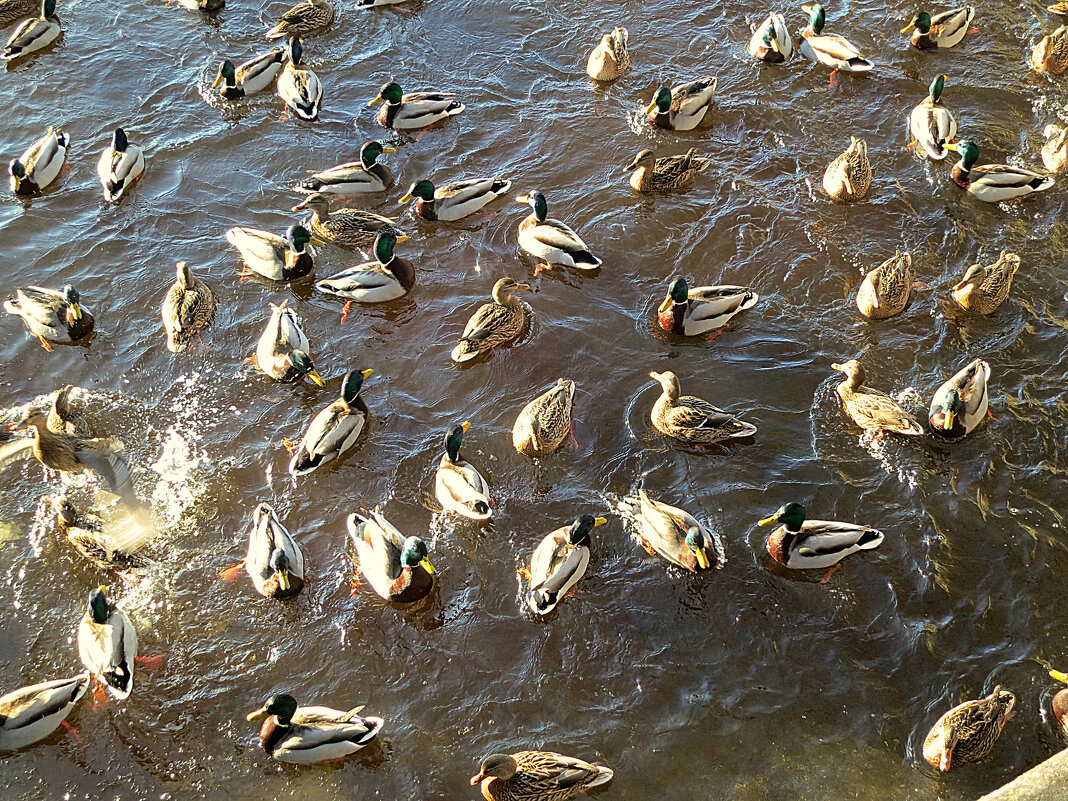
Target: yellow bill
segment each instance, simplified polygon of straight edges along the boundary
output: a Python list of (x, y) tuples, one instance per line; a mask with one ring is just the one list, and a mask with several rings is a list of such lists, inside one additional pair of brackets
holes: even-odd
[(773, 515), (758, 521), (758, 526), (765, 526), (772, 525), (778, 522), (777, 516)]

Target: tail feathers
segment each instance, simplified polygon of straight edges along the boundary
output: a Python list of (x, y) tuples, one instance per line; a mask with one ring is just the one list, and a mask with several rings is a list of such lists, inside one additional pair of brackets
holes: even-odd
[(884, 534), (878, 530), (869, 528), (865, 530), (860, 538), (857, 542), (857, 546), (862, 549), (873, 549), (878, 547), (884, 541)]
[(600, 765), (593, 765), (598, 771), (598, 775), (591, 780), (586, 786), (591, 788), (602, 785), (612, 780), (614, 773), (611, 769), (606, 766)]
[(1037, 191), (1041, 191), (1052, 187), (1054, 183), (1054, 179), (1049, 176), (1038, 176), (1027, 184), (1034, 190)]
[(292, 475), (297, 476), (304, 475), (312, 472), (322, 464), (323, 460), (323, 456), (319, 454), (310, 454), (305, 447), (301, 447), (290, 461), (289, 470)]
[(324, 185), (323, 182), (317, 179), (310, 179), (296, 183), (293, 188), (298, 191), (310, 193), (319, 192)]
[(452, 101), (445, 110), (446, 114), (451, 115), (457, 115), (463, 112), (467, 108), (464, 104), (458, 101)]
[(65, 132), (57, 132), (56, 136), (58, 144), (62, 147), (69, 148), (70, 138), (69, 134)]
[(602, 261), (587, 250), (582, 250), (578, 251), (569, 251), (569, 254), (577, 267), (583, 267), (586, 269), (593, 269), (602, 265)]
[(504, 179), (495, 179), (490, 190), (495, 194), (503, 194), (509, 192), (512, 186), (512, 182)]
[(746, 293), (742, 302), (738, 307), (739, 311), (747, 310), (755, 306), (759, 299), (759, 294), (750, 291)]
[(849, 70), (854, 72), (869, 71), (874, 68), (874, 63), (867, 59), (859, 56), (848, 59)]

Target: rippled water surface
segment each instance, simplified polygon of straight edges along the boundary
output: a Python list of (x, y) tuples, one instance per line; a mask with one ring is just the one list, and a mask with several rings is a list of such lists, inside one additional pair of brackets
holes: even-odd
[[(898, 32), (915, 8), (875, 1), (828, 5), (828, 30), (848, 35), (877, 61), (876, 71), (828, 86), (827, 71), (801, 60), (766, 68), (744, 54), (750, 25), (769, 9), (703, 2), (495, 3), (431, 0), (368, 13), (343, 5), (330, 32), (306, 41), (306, 58), (327, 87), (322, 120), (310, 125), (287, 118), (273, 94), (224, 105), (207, 88), (221, 57), (244, 59), (266, 48), (263, 23), (287, 3), (232, 0), (214, 20), (160, 3), (71, 0), (60, 6), (63, 40), (0, 76), (6, 160), (54, 123), (71, 133), (70, 170), (42, 197), (0, 203), (6, 286), (75, 283), (99, 322), (91, 344), (44, 352), (13, 317), (0, 320), (0, 405), (16, 407), (69, 382), (89, 389), (105, 429), (125, 439), (139, 487), (162, 521), (146, 576), (129, 584), (86, 565), (52, 529), (38, 499), (61, 488), (35, 465), (7, 470), (0, 499), (0, 689), (72, 674), (80, 668), (72, 635), (89, 589), (107, 582), (137, 623), (144, 653), (167, 653), (163, 669), (141, 672), (132, 698), (95, 709), (87, 700), (70, 716), (86, 746), (61, 733), (1, 763), (11, 798), (473, 799), (467, 781), (486, 752), (545, 746), (613, 766), (617, 777), (603, 798), (973, 800), (1063, 747), (1048, 721), (1048, 664), (1068, 665), (1065, 511), (1066, 391), (1064, 186), (1002, 208), (967, 198), (948, 180), (949, 163), (924, 163), (906, 149), (905, 118), (937, 71), (949, 74), (944, 100), (987, 159), (1037, 165), (1042, 126), (1068, 115), (1064, 82), (1027, 71), (1029, 47), (1057, 24), (1038, 4), (979, 6), (979, 33), (948, 53), (916, 53)], [(407, 299), (353, 311), (341, 327), (339, 303), (297, 287), (238, 282), (239, 260), (222, 235), (234, 223), (282, 231), (296, 197), (285, 187), (307, 170), (351, 159), (374, 136), (398, 148), (386, 159), (402, 185), (370, 204), (390, 215), (408, 182), (501, 174), (547, 194), (551, 214), (575, 225), (605, 265), (595, 276), (558, 269), (535, 277), (514, 233), (527, 210), (502, 199), (464, 223), (435, 226), (404, 219), (419, 283)], [(861, 357), (873, 384), (922, 409), (939, 383), (977, 355), (991, 362), (993, 420), (961, 444), (890, 438), (873, 449), (838, 408), (830, 362)], [(268, 761), (243, 717), (274, 690), (345, 709), (360, 704), (388, 721), (379, 743), (338, 764), (289, 768)], [(441, 585), (422, 608), (398, 611), (365, 590), (350, 598), (345, 515), (378, 503), (401, 530), (430, 538)], [(793, 499), (817, 516), (873, 523), (888, 535), (879, 550), (850, 558), (828, 586), (770, 563), (754, 521)], [(609, 513), (579, 593), (543, 622), (520, 613), (516, 570), (545, 533), (584, 512)], [(726, 547), (723, 567), (700, 577), (684, 575), (638, 548), (615, 505), (640, 486), (709, 522)], [(1002, 683), (1017, 692), (1019, 711), (989, 759), (937, 780), (918, 755), (926, 731), (947, 707)], [(309, 416), (335, 396), (344, 370), (373, 367), (363, 392), (374, 419), (360, 447), (339, 465), (291, 484), (281, 437), (298, 438)], [(218, 571), (242, 558), (249, 512), (261, 500), (274, 504), (307, 552), (309, 586), (295, 602), (267, 602), (244, 580), (219, 582)], [(650, 430), (651, 368), (677, 371), (685, 390), (741, 413), (760, 428), (755, 439), (697, 452), (669, 444)], [(653, 332), (655, 306), (675, 273), (699, 283), (745, 283), (762, 299), (713, 342), (676, 340)], [(447, 357), (467, 317), (502, 274), (532, 281), (536, 324), (524, 343), (461, 371)], [(430, 491), (444, 428), (470, 418), (464, 451), (491, 482), (500, 512), (491, 525), (456, 524), (440, 517)], [(288, 298), (304, 319), (328, 390), (272, 383), (245, 364), (273, 303)], [(519, 408), (561, 376), (576, 379), (576, 448), (534, 463), (513, 451), (509, 432)], [(220, 314), (201, 345), (175, 358), (164, 349), (158, 304), (183, 259), (217, 290)], [(468, 111), (420, 137), (386, 133), (364, 105), (392, 75), (406, 90), (455, 89)], [(851, 299), (864, 271), (906, 247), (930, 289), (893, 321), (865, 322)], [(719, 76), (711, 124), (689, 133), (653, 132), (637, 114), (658, 83)], [(675, 153), (693, 145), (715, 164), (684, 194), (637, 198), (619, 171), (642, 146)], [(966, 315), (948, 302), (948, 290), (970, 262), (992, 260), (1004, 248), (1022, 257), (1011, 299), (989, 319)], [(94, 163), (117, 123), (147, 150), (148, 172), (116, 208), (103, 206)], [(866, 138), (877, 177), (866, 202), (838, 206), (819, 191), (821, 171), (855, 134)], [(593, 86), (583, 74), (587, 51), (615, 23), (630, 28), (634, 69), (613, 86)], [(322, 277), (354, 262), (358, 255), (322, 246), (316, 272)]]

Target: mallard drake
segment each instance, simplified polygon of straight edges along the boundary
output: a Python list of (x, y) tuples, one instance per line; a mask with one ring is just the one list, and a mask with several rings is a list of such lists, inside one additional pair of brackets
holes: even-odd
[[(1065, 733), (1068, 734), (1068, 689), (1062, 689), (1055, 694), (1051, 703), (1051, 709), (1055, 719)], [(1061, 682), (1068, 683), (1068, 674), (1055, 670), (1050, 670), (1050, 677)]]
[(309, 226), (312, 232), (321, 239), (342, 247), (353, 248), (364, 248), (373, 245), (379, 233), (389, 229), (399, 240), (406, 235), (391, 224), (394, 219), (358, 209), (342, 209), (331, 212), (329, 196), (318, 192), (307, 196), (302, 202), (292, 208), (294, 212), (304, 209), (310, 209), (312, 213)]
[(851, 143), (847, 150), (835, 158), (826, 169), (823, 176), (823, 190), (834, 199), (844, 201), (853, 201), (863, 199), (867, 194), (872, 182), (873, 174), (867, 154), (867, 145), (865, 141), (851, 136)]
[(84, 666), (106, 689), (114, 697), (120, 700), (129, 698), (134, 686), (134, 669), (138, 646), (137, 633), (125, 612), (106, 597), (104, 586), (90, 592), (87, 610), (80, 621), (77, 632), (79, 656)]
[(924, 11), (917, 12), (907, 26), (900, 31), (903, 35), (911, 32), (910, 44), (920, 49), (949, 48), (959, 43), (969, 31), (976, 9), (971, 6), (964, 6), (938, 13), (933, 16)]
[(24, 20), (13, 32), (0, 52), (0, 60), (9, 61), (22, 57), (42, 49), (57, 39), (62, 31), (59, 19), (56, 15), (56, 0), (42, 0), (39, 17)]
[(124, 130), (120, 127), (115, 129), (110, 146), (103, 151), (97, 165), (97, 172), (102, 185), (105, 201), (112, 203), (118, 202), (144, 171), (145, 161), (142, 149), (137, 145), (130, 144)]
[(271, 39), (282, 39), (291, 36), (311, 36), (325, 31), (332, 23), (335, 17), (335, 7), (325, 0), (302, 0), (287, 11), (280, 17), (277, 23), (266, 32), (266, 38)]
[(535, 275), (543, 269), (552, 269), (553, 263), (585, 270), (594, 270), (601, 266), (602, 261), (593, 255), (577, 233), (561, 221), (547, 217), (547, 203), (543, 194), (535, 191), (517, 197), (516, 202), (531, 205), (532, 213), (521, 222), (518, 229), (518, 238), (521, 248), (542, 261), (535, 269)]
[(74, 677), (44, 682), (20, 688), (0, 696), (0, 751), (12, 751), (29, 746), (45, 738), (62, 724), (89, 687), (91, 676), (87, 672)]
[(371, 369), (347, 372), (342, 380), (342, 389), (340, 397), (315, 415), (293, 454), (289, 464), (289, 472), (294, 476), (307, 475), (327, 463), (341, 457), (359, 439), (369, 416), (369, 410), (360, 393), (364, 380), (374, 373)]
[(1030, 56), (1029, 63), (1034, 70), (1055, 75), (1061, 74), (1068, 66), (1068, 26), (1062, 25), (1042, 38), (1035, 46)]
[(826, 19), (824, 7), (819, 2), (801, 5), (801, 10), (810, 16), (809, 24), (802, 33), (800, 48), (801, 54), (810, 60), (832, 68), (831, 79), (832, 84), (838, 70), (849, 72), (861, 72), (870, 71), (874, 66), (873, 62), (866, 58), (857, 47), (842, 36), (822, 34)]
[(41, 9), (41, 3), (37, 0), (0, 0), (0, 27), (6, 28), (15, 22), (35, 15)]
[(226, 238), (241, 254), (245, 267), (256, 274), (273, 281), (292, 281), (306, 276), (312, 272), (314, 251), (310, 245), (312, 235), (303, 225), (292, 225), (286, 230), (284, 238), (267, 231), (245, 227), (234, 227), (227, 231)]
[(384, 722), (380, 717), (360, 717), (361, 706), (345, 712), (322, 706), (298, 707), (295, 700), (287, 694), (277, 694), (268, 698), (263, 707), (246, 716), (249, 721), (268, 715), (261, 727), (259, 737), (260, 747), (272, 758), (279, 761), (300, 764), (308, 764), (341, 758), (360, 750), (377, 736)]
[(947, 75), (938, 75), (931, 81), (928, 97), (914, 108), (909, 117), (909, 131), (914, 141), (918, 143), (930, 159), (942, 160), (947, 156), (946, 143), (953, 141), (957, 130), (956, 122), (952, 114), (940, 100)]
[(517, 451), (528, 456), (548, 455), (556, 451), (572, 433), (572, 412), (575, 384), (572, 380), (560, 378), (555, 385), (525, 405), (513, 425), (512, 442)]
[(644, 110), (651, 125), (659, 128), (678, 131), (689, 131), (698, 126), (704, 118), (712, 103), (718, 82), (717, 78), (709, 77), (668, 87), (662, 86), (657, 89), (651, 102)]
[(307, 121), (313, 121), (318, 118), (321, 109), (323, 97), (323, 86), (317, 74), (301, 62), (303, 50), (299, 37), (293, 36), (288, 41), (289, 58), (278, 77), (276, 87), (278, 95), (289, 108), (300, 118)]
[(759, 60), (769, 63), (777, 64), (785, 62), (792, 55), (793, 45), (792, 39), (783, 14), (772, 12), (754, 29), (747, 48), (750, 55)]
[(47, 133), (32, 144), (20, 157), (9, 162), (9, 183), (12, 191), (17, 195), (28, 195), (41, 192), (55, 180), (64, 165), (70, 141), (69, 135), (60, 129), (49, 127)]
[(590, 560), (590, 533), (593, 528), (607, 523), (606, 518), (585, 514), (575, 519), (569, 526), (563, 526), (547, 534), (538, 545), (531, 558), (530, 569), (530, 583), (527, 595), (528, 608), (535, 614), (548, 615), (585, 574)]
[(835, 363), (830, 367), (845, 374), (846, 378), (837, 387), (837, 393), (841, 400), (843, 408), (856, 424), (867, 431), (877, 432), (877, 438), (881, 438), (886, 431), (909, 435), (922, 435), (923, 431), (919, 423), (893, 399), (882, 393), (863, 386), (866, 376), (864, 370), (856, 359), (841, 364)]
[(310, 348), (309, 340), (301, 328), (299, 319), (293, 310), (287, 308), (287, 300), (278, 305), (270, 304), (272, 312), (266, 328), (258, 341), (255, 360), (260, 370), (276, 380), (288, 383), (298, 382), (308, 375), (318, 386), (325, 386), (325, 382), (314, 367), (308, 352)]
[(735, 315), (754, 306), (760, 298), (757, 294), (745, 287), (730, 285), (704, 286), (689, 288), (684, 278), (677, 277), (672, 280), (665, 299), (658, 308), (658, 322), (663, 329), (677, 335), (697, 336), (725, 326)]
[(341, 164), (324, 171), (312, 172), (312, 178), (297, 184), (296, 188), (301, 191), (343, 195), (383, 192), (395, 184), (394, 176), (387, 166), (377, 163), (377, 159), (384, 153), (396, 153), (395, 148), (383, 145), (379, 142), (371, 140), (364, 143), (360, 150), (359, 161)]
[(265, 597), (281, 600), (297, 597), (304, 587), (304, 556), (300, 546), (277, 517), (273, 508), (265, 503), (261, 503), (255, 508), (249, 534), (247, 551), (243, 564), (258, 593)]
[(968, 139), (946, 144), (946, 148), (960, 154), (961, 159), (951, 170), (952, 179), (959, 186), (980, 200), (992, 203), (1001, 202), (1051, 188), (1054, 184), (1054, 178), (1025, 168), (1004, 164), (985, 164), (978, 167), (974, 166), (978, 156), (978, 147)]
[(392, 229), (386, 227), (377, 236), (374, 246), (375, 260), (353, 266), (315, 283), (316, 291), (345, 298), (350, 302), (373, 303), (392, 301), (405, 295), (415, 286), (416, 274), (412, 262), (395, 255), (395, 244), (399, 241), (406, 241), (407, 237), (395, 235)]
[(711, 158), (696, 156), (696, 149), (691, 148), (684, 154), (660, 158), (650, 149), (644, 149), (639, 152), (628, 166), (624, 168), (624, 172), (632, 172), (629, 182), (634, 189), (641, 192), (655, 192), (681, 189), (697, 175), (712, 165)]
[(964, 309), (982, 314), (991, 314), (1007, 299), (1010, 293), (1012, 281), (1021, 264), (1018, 254), (1002, 251), (997, 261), (986, 266), (977, 263), (969, 266), (962, 278), (954, 287), (951, 294), (956, 303)]
[(469, 780), (472, 786), (481, 784), (481, 792), (486, 801), (567, 801), (588, 790), (611, 781), (614, 772), (608, 767), (545, 751), (522, 751), (512, 754), (491, 754), (482, 761), (479, 773)]
[(913, 282), (913, 271), (911, 253), (897, 251), (894, 255), (867, 273), (858, 290), (856, 300), (857, 307), (863, 315), (871, 319), (883, 320), (893, 317), (904, 311), (908, 304)]
[(216, 313), (217, 301), (210, 287), (203, 281), (193, 275), (192, 271), (186, 262), (176, 262), (176, 280), (165, 295), (161, 309), (161, 313), (169, 351), (173, 353), (183, 352), (193, 337), (199, 334), (213, 322)]
[[(78, 404), (72, 404), (71, 395), (74, 389), (73, 385), (68, 384), (54, 393), (48, 414), (46, 425), (51, 432), (65, 434), (87, 438), (92, 438), (98, 436), (94, 426), (84, 407), (84, 399)], [(85, 395), (85, 390), (79, 390), (80, 394)]]
[(522, 334), (533, 314), (530, 306), (512, 294), (516, 291), (529, 291), (531, 287), (507, 276), (496, 281), (492, 291), (493, 302), (481, 305), (467, 322), (459, 342), (450, 353), (451, 359), (458, 363), (469, 361), (498, 347), (513, 342)]
[(976, 358), (941, 385), (932, 398), (929, 413), (929, 423), (932, 430), (943, 437), (958, 438), (969, 434), (982, 422), (988, 411), (988, 390), (987, 385), (990, 375), (989, 363)]
[(611, 32), (604, 34), (599, 43), (589, 55), (586, 66), (587, 75), (593, 80), (607, 82), (617, 80), (630, 66), (630, 56), (627, 48), (629, 37), (629, 33), (626, 28), (616, 26)]
[(710, 531), (694, 517), (684, 510), (650, 498), (643, 490), (639, 490), (637, 502), (627, 498), (620, 506), (633, 516), (638, 526), (637, 536), (649, 554), (658, 554), (673, 564), (691, 572), (710, 569), (718, 559), (716, 542)]
[(790, 569), (823, 569), (831, 567), (853, 553), (877, 548), (885, 540), (882, 532), (868, 526), (842, 522), (806, 519), (806, 510), (801, 504), (789, 503), (779, 508), (773, 515), (758, 521), (759, 526), (781, 524), (769, 535), (766, 546), (769, 553), (775, 561)]
[(757, 431), (756, 427), (698, 397), (681, 394), (681, 388), (677, 376), (671, 370), (660, 373), (652, 371), (649, 375), (661, 385), (662, 393), (651, 409), (651, 419), (653, 427), (660, 434), (671, 437), (681, 442), (698, 446), (708, 445), (731, 439), (753, 436)]
[(56, 528), (75, 548), (82, 556), (99, 569), (120, 571), (144, 567), (146, 560), (136, 552), (147, 541), (143, 531), (130, 536), (123, 536), (117, 533), (105, 531), (104, 522), (99, 516), (91, 512), (79, 512), (68, 498), (51, 498), (51, 505), (55, 513)]
[(91, 333), (94, 327), (95, 319), (89, 310), (81, 306), (79, 293), (68, 283), (61, 291), (35, 286), (17, 288), (15, 297), (4, 302), (5, 311), (22, 319), (30, 333), (36, 336), (44, 349), (52, 351), (49, 341), (63, 343), (72, 343), (83, 339)]
[(957, 705), (941, 716), (924, 740), (922, 751), (924, 759), (940, 772), (946, 772), (953, 768), (982, 759), (992, 750), (1005, 725), (1015, 714), (1015, 696), (1010, 690), (1004, 690), (998, 684), (989, 696)]
[(417, 536), (405, 537), (376, 509), (366, 516), (354, 513), (347, 518), (347, 527), (357, 553), (360, 572), (364, 578), (381, 597), (395, 603), (411, 603), (423, 599), (433, 590), (435, 569), (429, 561), (426, 543)]
[(418, 197), (415, 208), (416, 215), (427, 221), (453, 221), (461, 219), (481, 209), (498, 197), (510, 191), (512, 183), (500, 177), (463, 180), (449, 183), (436, 188), (430, 180), (421, 180), (412, 184), (406, 194), (400, 199), (400, 203), (406, 203)]
[(224, 59), (220, 65), (217, 76), (212, 84), (213, 88), (221, 86), (219, 93), (223, 98), (232, 100), (262, 91), (267, 88), (280, 72), (287, 59), (286, 49), (276, 48), (258, 55), (235, 68), (234, 63), (229, 59)]
[(377, 113), (377, 121), (385, 127), (396, 130), (404, 130), (425, 128), (449, 117), (462, 113), (467, 106), (455, 99), (455, 93), (437, 92), (419, 92), (404, 94), (398, 84), (391, 82), (382, 86), (378, 95), (366, 104), (369, 108), (384, 100), (385, 104)]
[(470, 423), (465, 421), (450, 428), (445, 437), (445, 452), (442, 456), (435, 474), (435, 496), (445, 511), (474, 520), (486, 520), (492, 517), (493, 507), (488, 484), (478, 470), (461, 456), (459, 451), (464, 433), (470, 428)]
[(1051, 172), (1060, 172), (1068, 163), (1068, 128), (1052, 124), (1044, 127), (1043, 135), (1047, 140), (1041, 148), (1041, 155), (1044, 166)]
[(225, 7), (225, 0), (176, 0), (179, 6), (188, 10), (211, 14), (216, 13)]

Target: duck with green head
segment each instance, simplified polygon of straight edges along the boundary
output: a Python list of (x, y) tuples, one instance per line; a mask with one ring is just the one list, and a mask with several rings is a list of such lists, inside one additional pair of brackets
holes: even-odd
[(477, 521), (490, 519), (494, 513), (488, 483), (478, 470), (461, 456), (460, 451), (464, 434), (470, 429), (470, 423), (465, 421), (450, 428), (445, 437), (445, 451), (440, 460), (435, 476), (435, 496), (446, 512)]
[(649, 554), (658, 554), (672, 564), (691, 572), (698, 572), (710, 569), (718, 562), (717, 543), (710, 530), (687, 511), (651, 498), (640, 488), (637, 501), (624, 501), (624, 505), (638, 524), (637, 537)]
[(404, 94), (400, 86), (393, 81), (382, 86), (377, 96), (367, 103), (368, 108), (382, 102), (386, 104), (378, 111), (377, 118), (378, 122), (385, 127), (397, 130), (407, 130), (424, 128), (463, 112), (467, 106), (455, 99), (455, 93), (437, 92), (420, 92)]
[(273, 508), (265, 503), (260, 503), (253, 512), (253, 518), (249, 533), (247, 552), (243, 564), (254, 585), (257, 592), (265, 597), (281, 600), (297, 597), (304, 587), (304, 557), (300, 546), (278, 518)]
[(561, 221), (547, 216), (547, 202), (542, 192), (532, 191), (517, 197), (516, 202), (529, 205), (533, 211), (518, 226), (518, 240), (521, 248), (541, 261), (535, 268), (535, 275), (544, 270), (551, 270), (554, 264), (585, 270), (597, 270), (603, 262), (592, 254), (579, 235), (570, 227)]
[(558, 528), (545, 536), (536, 548), (532, 556), (529, 570), (530, 582), (527, 594), (527, 606), (536, 615), (548, 615), (586, 573), (590, 559), (590, 534), (592, 529), (607, 522), (606, 518), (584, 514), (576, 518), (570, 525)]
[(70, 343), (81, 341), (94, 330), (95, 319), (89, 310), (81, 306), (79, 293), (68, 283), (61, 291), (37, 286), (17, 287), (15, 298), (8, 299), (3, 305), (5, 311), (22, 319), (30, 333), (37, 337), (43, 347), (49, 351), (53, 350), (48, 342)]
[(56, 40), (62, 32), (59, 19), (56, 15), (56, 0), (44, 0), (40, 5), (40, 16), (24, 20), (13, 32), (0, 52), (0, 61), (10, 61), (25, 56), (42, 49)]
[(105, 202), (117, 203), (144, 171), (145, 163), (144, 155), (141, 147), (129, 142), (127, 135), (123, 128), (119, 127), (114, 130), (110, 146), (103, 151), (97, 163), (97, 173), (102, 185)]
[(990, 376), (990, 364), (980, 359), (975, 359), (941, 385), (932, 398), (929, 413), (929, 423), (932, 430), (941, 436), (949, 438), (959, 438), (973, 432), (987, 415), (989, 399), (987, 384)]
[(369, 417), (369, 410), (360, 393), (365, 379), (373, 375), (371, 368), (360, 371), (350, 371), (342, 378), (341, 396), (316, 414), (292, 455), (289, 465), (289, 472), (295, 477), (309, 474), (325, 464), (339, 458), (357, 442)]
[(49, 127), (45, 135), (37, 140), (17, 159), (12, 159), (8, 166), (10, 188), (15, 195), (31, 195), (42, 191), (56, 179), (65, 163), (70, 141), (69, 135), (57, 127)]
[(259, 734), (260, 747), (274, 760), (296, 764), (309, 764), (343, 758), (367, 746), (378, 734), (384, 722), (381, 717), (361, 717), (362, 706), (346, 711), (320, 706), (299, 707), (292, 695), (277, 694), (269, 697), (263, 706), (245, 717), (249, 722), (267, 715)]
[(246, 227), (233, 227), (226, 232), (227, 241), (239, 251), (243, 259), (244, 267), (253, 273), (268, 280), (281, 282), (301, 279), (313, 271), (315, 252), (311, 245), (312, 235), (303, 225), (290, 225), (283, 237), (263, 230)]
[(967, 139), (945, 144), (946, 148), (959, 154), (961, 158), (952, 168), (951, 177), (956, 184), (980, 200), (990, 203), (998, 203), (1049, 189), (1054, 185), (1054, 178), (1025, 168), (1006, 164), (987, 164), (975, 166), (979, 151), (975, 143)]
[(125, 612), (106, 597), (104, 586), (90, 592), (87, 609), (79, 624), (77, 634), (79, 655), (84, 667), (94, 675), (114, 698), (121, 700), (128, 698), (134, 688), (134, 668), (138, 645), (137, 633)]
[(294, 36), (289, 39), (287, 46), (289, 58), (278, 77), (276, 87), (277, 94), (290, 109), (301, 119), (312, 122), (317, 119), (321, 110), (323, 99), (323, 86), (317, 74), (302, 62), (303, 48), (299, 37)]
[(359, 573), (382, 598), (395, 603), (413, 603), (426, 597), (433, 589), (436, 570), (429, 561), (426, 543), (418, 536), (404, 537), (377, 508), (368, 514), (351, 514), (347, 521), (347, 528), (357, 553)]
[(819, 2), (802, 5), (801, 10), (810, 15), (809, 25), (803, 30), (800, 45), (801, 54), (810, 60), (832, 68), (830, 81), (833, 86), (838, 71), (853, 72), (864, 72), (872, 70), (875, 65), (861, 53), (859, 48), (842, 36), (822, 34), (826, 19), (824, 7)]
[(779, 64), (788, 60), (792, 54), (793, 46), (792, 39), (783, 14), (776, 12), (771, 12), (760, 25), (754, 29), (748, 45), (748, 51), (751, 56), (766, 63)]
[(276, 48), (260, 54), (236, 67), (231, 59), (223, 59), (211, 88), (219, 87), (219, 94), (224, 98), (230, 100), (238, 99), (264, 90), (274, 81), (286, 62), (287, 52), (282, 48)]
[(842, 522), (807, 519), (805, 507), (797, 503), (789, 503), (779, 508), (773, 515), (758, 521), (759, 527), (780, 524), (769, 536), (766, 545), (768, 552), (776, 562), (790, 569), (823, 569), (832, 567), (849, 555), (860, 551), (877, 548), (884, 540), (883, 532), (868, 526)]
[(340, 195), (364, 194), (382, 192), (392, 187), (395, 182), (394, 176), (387, 166), (376, 161), (384, 154), (396, 153), (396, 149), (372, 140), (364, 143), (360, 150), (358, 161), (341, 164), (323, 171), (310, 171), (313, 177), (297, 184), (295, 188), (301, 191)]
[(428, 221), (453, 221), (461, 219), (480, 210), (495, 199), (510, 191), (512, 185), (510, 181), (499, 177), (462, 180), (436, 187), (430, 180), (421, 180), (412, 184), (407, 192), (399, 201), (403, 204), (417, 198), (415, 209), (417, 216)]
[(912, 46), (922, 49), (950, 48), (960, 43), (966, 34), (977, 31), (969, 30), (976, 11), (971, 5), (952, 9), (932, 15), (925, 11), (918, 11), (907, 26), (901, 30), (902, 34), (911, 33), (910, 42)]
[(957, 129), (956, 122), (952, 114), (941, 101), (941, 97), (947, 76), (943, 74), (935, 77), (930, 84), (928, 97), (915, 107), (909, 116), (909, 130), (913, 141), (917, 143), (928, 157), (935, 160), (942, 160), (948, 155), (946, 145), (954, 140)]
[(316, 370), (309, 355), (310, 343), (295, 312), (287, 307), (288, 299), (278, 305), (271, 303), (271, 317), (258, 342), (254, 360), (260, 370), (276, 380), (286, 383), (300, 382), (307, 375), (319, 386), (325, 386), (325, 382)]
[(659, 325), (665, 330), (676, 335), (699, 336), (723, 327), (737, 314), (754, 306), (760, 298), (756, 293), (745, 287), (730, 285), (702, 286), (690, 288), (684, 277), (678, 276), (671, 281), (665, 298), (658, 308), (657, 317)]
[(408, 239), (404, 236), (397, 236), (392, 229), (384, 229), (378, 235), (374, 244), (375, 260), (355, 265), (315, 283), (315, 290), (348, 300), (342, 318), (343, 323), (351, 303), (378, 303), (392, 301), (404, 296), (415, 286), (416, 276), (413, 263), (395, 254), (395, 245)]
[(668, 87), (663, 85), (657, 89), (651, 102), (644, 110), (650, 124), (658, 128), (679, 131), (687, 131), (696, 128), (705, 117), (713, 101), (718, 82), (716, 77), (708, 77)]

